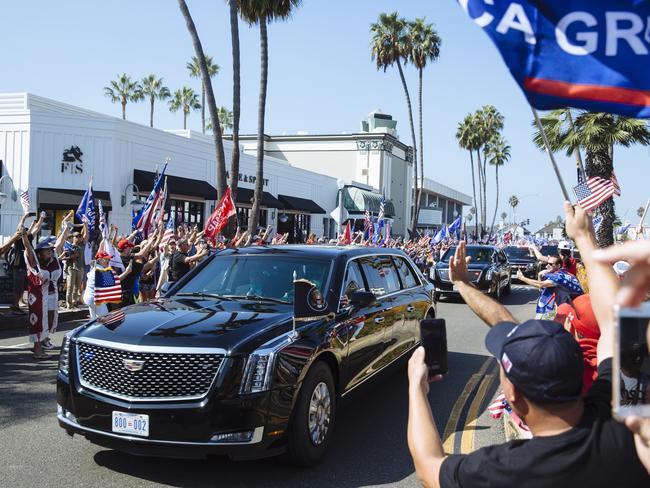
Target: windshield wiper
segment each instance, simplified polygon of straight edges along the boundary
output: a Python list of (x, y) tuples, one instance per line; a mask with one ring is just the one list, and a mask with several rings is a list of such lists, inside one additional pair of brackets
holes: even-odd
[(231, 297), (217, 294), (216, 293), (202, 292), (185, 292), (181, 293), (178, 293), (174, 296), (185, 296), (196, 297), (213, 298), (223, 300), (231, 300)]
[(245, 299), (263, 301), (268, 301), (273, 303), (286, 304), (291, 304), (292, 302), (285, 300), (278, 299), (274, 298), (251, 294), (245, 295), (227, 295), (227, 299)]

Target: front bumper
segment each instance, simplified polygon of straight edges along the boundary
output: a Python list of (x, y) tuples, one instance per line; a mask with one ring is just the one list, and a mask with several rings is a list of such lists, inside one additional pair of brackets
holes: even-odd
[[(70, 435), (79, 434), (98, 445), (138, 455), (183, 458), (203, 458), (207, 455), (226, 455), (233, 459), (252, 459), (273, 456), (284, 452), (286, 441), (284, 434), (288, 424), (288, 418), (281, 415), (269, 415), (270, 405), (277, 404), (277, 397), (283, 392), (275, 391), (226, 399), (218, 398), (212, 393), (200, 401), (168, 403), (131, 403), (105, 396), (83, 388), (76, 384), (75, 380), (59, 374), (57, 380), (58, 423)], [(112, 432), (112, 411), (149, 415), (149, 437), (142, 437)], [(235, 442), (213, 441), (212, 437), (223, 432), (252, 432), (252, 438), (247, 442)]]
[[(458, 290), (455, 289), (454, 284), (450, 282), (442, 281), (438, 279), (434, 280), (435, 290), (437, 293), (446, 294), (459, 294)], [(482, 280), (473, 283), (478, 289), (485, 293), (491, 293), (495, 290), (493, 290), (492, 282), (487, 282)]]

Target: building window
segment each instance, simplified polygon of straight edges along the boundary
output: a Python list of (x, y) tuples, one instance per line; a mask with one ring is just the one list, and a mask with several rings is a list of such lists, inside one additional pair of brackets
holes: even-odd
[[(249, 223), (251, 216), (251, 207), (237, 207), (237, 216), (238, 224), (241, 229), (248, 229)], [(259, 226), (266, 226), (268, 211), (267, 209), (260, 209), (258, 222)]]
[(176, 225), (181, 224), (187, 224), (191, 226), (195, 225), (199, 228), (203, 228), (204, 222), (204, 202), (189, 201), (174, 199), (169, 200), (168, 214), (167, 218), (174, 218)]

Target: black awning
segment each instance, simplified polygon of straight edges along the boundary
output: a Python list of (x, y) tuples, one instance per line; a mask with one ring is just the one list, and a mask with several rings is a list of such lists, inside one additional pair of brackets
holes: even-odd
[(313, 201), (309, 199), (302, 198), (283, 195), (278, 195), (278, 198), (283, 205), (282, 208), (289, 210), (293, 210), (302, 212), (307, 213), (320, 214), (324, 214), (327, 212)]
[[(253, 189), (244, 188), (238, 187), (236, 197), (237, 203), (242, 204), (251, 204), (253, 199), (254, 191)], [(271, 194), (267, 192), (263, 192), (261, 206), (269, 208), (283, 208), (283, 204)]]
[[(76, 209), (80, 203), (86, 190), (59, 189), (39, 188), (37, 195), (37, 204), (39, 208), (58, 210)], [(101, 200), (104, 211), (112, 210), (112, 206), (109, 192), (93, 190), (94, 195), (96, 200)]]
[[(206, 200), (218, 200), (217, 190), (207, 182), (202, 180), (198, 180), (170, 175), (167, 175), (168, 194), (172, 194), (183, 195), (202, 198)], [(152, 191), (156, 176), (155, 173), (136, 169), (134, 169), (134, 183), (138, 188), (141, 193), (146, 193)]]

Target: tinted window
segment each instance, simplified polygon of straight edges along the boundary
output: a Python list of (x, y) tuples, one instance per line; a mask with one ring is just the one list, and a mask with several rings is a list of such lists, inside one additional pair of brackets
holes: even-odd
[(528, 258), (532, 256), (528, 248), (509, 246), (504, 249), (507, 256), (512, 259), (519, 259)]
[(350, 298), (351, 294), (359, 290), (365, 291), (365, 286), (362, 274), (359, 265), (359, 264), (356, 260), (349, 263), (346, 271), (346, 275), (344, 281), (344, 285), (342, 289), (342, 294)]
[(393, 257), (394, 261), (398, 269), (404, 288), (409, 288), (417, 286), (419, 284), (415, 276), (413, 271), (405, 259), (400, 257)]
[(390, 256), (378, 256), (370, 258), (361, 258), (361, 262), (364, 273), (368, 281), (368, 285), (373, 293), (378, 297), (400, 290), (400, 285), (398, 275)]
[(285, 256), (280, 257), (244, 255), (232, 256), (217, 256), (190, 281), (176, 293), (211, 293), (221, 295), (257, 295), (293, 302), (293, 282), (294, 272), (298, 279), (303, 278), (313, 282), (325, 295), (325, 288), (331, 265), (330, 261), (297, 259)]
[[(466, 246), (466, 256), (471, 257), (471, 263), (489, 263), (492, 261), (492, 257), (495, 252), (492, 248), (480, 247), (474, 247)], [(456, 247), (454, 246), (449, 248), (442, 258), (442, 262), (448, 263), (450, 258), (455, 255)]]

